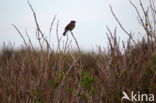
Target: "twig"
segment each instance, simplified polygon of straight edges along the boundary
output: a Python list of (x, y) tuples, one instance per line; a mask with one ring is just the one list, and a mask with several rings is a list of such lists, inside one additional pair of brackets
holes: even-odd
[(26, 46), (27, 47), (28, 47), (25, 39), (19, 29), (13, 24), (12, 24), (15, 29), (16, 29), (18, 33), (22, 38)]
[(26, 35), (32, 48), (33, 50), (34, 52), (35, 50), (32, 43), (27, 31), (26, 29), (25, 31)]
[(33, 14), (35, 21), (37, 29), (37, 33), (38, 35), (41, 34), (41, 36), (46, 43), (50, 50), (53, 52), (53, 51), (50, 46), (47, 40), (44, 36), (44, 35), (39, 26), (37, 19), (36, 14), (32, 6), (29, 1), (27, 1), (29, 5), (31, 10), (33, 13)]
[(130, 36), (130, 33), (127, 32), (118, 19), (113, 11), (111, 4), (110, 6), (109, 4), (111, 12), (115, 18), (121, 28), (126, 34)]
[(64, 45), (64, 54), (66, 52), (68, 41), (68, 34)]
[(49, 31), (49, 35), (51, 33), (54, 22), (56, 18), (56, 15), (55, 15), (51, 23)]
[(80, 48), (76, 39), (72, 31), (71, 32), (71, 33), (75, 41), (79, 51), (79, 53), (81, 53)]
[(56, 30), (56, 33), (58, 45), (57, 51), (58, 49), (60, 53), (61, 50), (60, 45), (61, 38), (59, 38), (58, 31), (59, 25), (59, 21), (58, 19)]
[(136, 45), (134, 38), (133, 40), (132, 34), (127, 31), (122, 25), (118, 19), (113, 11), (111, 4), (110, 6), (109, 4), (111, 12), (113, 15), (115, 19), (121, 28), (129, 37)]
[(50, 25), (49, 34), (49, 44), (51, 41), (51, 33), (54, 22), (56, 18), (56, 15), (55, 15)]

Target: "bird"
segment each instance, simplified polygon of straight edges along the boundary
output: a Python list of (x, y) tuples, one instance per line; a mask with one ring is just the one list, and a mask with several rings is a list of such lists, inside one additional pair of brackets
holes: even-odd
[(63, 36), (65, 36), (68, 31), (72, 31), (75, 27), (75, 25), (76, 21), (72, 20), (65, 28), (64, 33), (63, 31)]

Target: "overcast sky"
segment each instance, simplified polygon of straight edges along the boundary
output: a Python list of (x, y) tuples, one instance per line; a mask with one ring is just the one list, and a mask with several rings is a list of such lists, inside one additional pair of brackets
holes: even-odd
[[(42, 30), (45, 34), (48, 34), (50, 24), (54, 16), (57, 15), (52, 34), (52, 43), (56, 48), (56, 38), (55, 29), (57, 21), (59, 20), (59, 36), (61, 36), (65, 26), (71, 21), (69, 20), (75, 20), (77, 21), (75, 29), (73, 31), (78, 41), (81, 48), (87, 50), (88, 50), (92, 49), (96, 47), (96, 45), (106, 46), (108, 41), (107, 40), (106, 34), (107, 30), (106, 29), (106, 24), (112, 31), (115, 27), (119, 28), (117, 30), (117, 35), (122, 39), (126, 39), (127, 36), (123, 33), (114, 19), (111, 13), (109, 8), (109, 4), (111, 4), (113, 8), (115, 13), (121, 22), (125, 27), (128, 31), (133, 31), (138, 32), (142, 30), (137, 21), (136, 14), (136, 13), (134, 9), (130, 3), (129, 0), (30, 0), (30, 2), (36, 12), (38, 20)], [(15, 43), (16, 46), (20, 46), (23, 42), (21, 38), (13, 27), (12, 24), (14, 24), (20, 29), (24, 36), (25, 34), (25, 30), (27, 30), (35, 46), (36, 45), (38, 44), (35, 38), (35, 25), (33, 16), (31, 11), (27, 3), (27, 0), (1, 0), (0, 3), (0, 46), (2, 46), (4, 42), (8, 42), (11, 41), (11, 43)], [(148, 0), (142, 0), (143, 3), (146, 7), (148, 4)], [(137, 5), (139, 0), (131, 0)], [(75, 43), (73, 40), (72, 44), (74, 45)], [(62, 38), (65, 39), (66, 37)]]

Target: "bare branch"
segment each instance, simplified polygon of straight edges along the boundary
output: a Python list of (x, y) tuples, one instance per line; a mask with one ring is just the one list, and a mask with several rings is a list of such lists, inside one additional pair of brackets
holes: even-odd
[(12, 24), (15, 29), (16, 29), (18, 33), (22, 38), (26, 46), (27, 47), (28, 47), (25, 39), (19, 29), (13, 24)]
[(71, 33), (75, 41), (79, 51), (80, 54), (81, 52), (81, 51), (77, 41), (72, 31), (71, 32)]
[(50, 46), (49, 42), (47, 40), (44, 36), (44, 35), (39, 26), (37, 19), (36, 14), (32, 6), (29, 1), (27, 1), (29, 5), (31, 10), (33, 13), (33, 14), (35, 21), (37, 29), (37, 34), (39, 35), (40, 33), (43, 39), (46, 43), (48, 48), (53, 52), (53, 51)]
[(111, 12), (115, 18), (122, 30), (129, 36), (131, 36), (131, 33), (127, 32), (126, 30), (122, 25), (118, 19), (113, 11), (111, 4), (110, 6), (109, 4)]

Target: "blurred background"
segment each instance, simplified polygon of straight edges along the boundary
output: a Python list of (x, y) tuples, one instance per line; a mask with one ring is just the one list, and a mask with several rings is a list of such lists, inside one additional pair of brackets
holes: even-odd
[[(108, 42), (106, 32), (107, 32), (106, 25), (113, 31), (116, 26), (117, 28), (117, 36), (122, 40), (126, 40), (127, 36), (120, 28), (111, 13), (109, 6), (110, 3), (113, 8), (114, 12), (123, 25), (127, 31), (132, 31), (136, 33), (135, 36), (137, 38), (139, 37), (138, 33), (143, 31), (137, 20), (137, 15), (134, 9), (128, 0), (30, 0), (30, 2), (36, 12), (38, 21), (41, 28), (44, 34), (48, 36), (49, 32), (50, 24), (56, 14), (56, 19), (53, 28), (51, 38), (51, 42), (50, 44), (54, 46), (54, 49), (57, 45), (56, 32), (56, 24), (59, 19), (59, 36), (62, 36), (63, 31), (65, 26), (72, 20), (77, 20), (76, 26), (73, 32), (80, 46), (80, 48), (87, 51), (92, 50), (96, 50), (96, 45), (106, 47)], [(21, 47), (23, 42), (17, 31), (13, 28), (12, 24), (16, 25), (22, 33), (26, 38), (25, 31), (27, 31), (34, 45), (38, 48), (38, 43), (36, 39), (35, 32), (35, 28), (36, 30), (34, 19), (32, 13), (28, 4), (26, 0), (1, 0), (0, 3), (0, 45), (1, 49), (4, 44), (10, 42), (13, 44), (15, 43), (15, 48)], [(145, 6), (149, 6), (148, 0), (141, 0)], [(139, 7), (139, 0), (133, 0), (131, 1)], [(69, 32), (68, 34), (70, 39), (72, 39)], [(75, 45), (75, 43), (73, 40), (72, 44)], [(67, 39), (64, 36), (63, 39)]]

